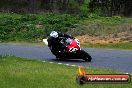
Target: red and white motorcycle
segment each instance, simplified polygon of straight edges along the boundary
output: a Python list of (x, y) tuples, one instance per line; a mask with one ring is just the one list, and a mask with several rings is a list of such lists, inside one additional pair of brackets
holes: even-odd
[[(91, 62), (92, 58), (87, 52), (80, 48), (80, 43), (78, 39), (74, 39), (68, 38), (67, 39), (63, 38), (59, 41), (59, 44), (55, 45), (54, 42), (52, 46), (52, 40), (54, 40), (50, 37), (47, 39), (43, 39), (43, 41), (47, 46), (48, 44), (49, 48), (53, 54), (58, 58), (56, 59), (60, 58), (58, 59), (82, 59), (86, 61)], [(58, 46), (63, 46), (63, 49), (58, 49)]]

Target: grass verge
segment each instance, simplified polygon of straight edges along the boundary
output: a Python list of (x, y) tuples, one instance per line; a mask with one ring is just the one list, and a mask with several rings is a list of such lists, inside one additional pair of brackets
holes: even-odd
[(122, 43), (108, 44), (94, 44), (88, 43), (82, 44), (82, 47), (95, 48), (106, 48), (117, 49), (121, 49), (132, 50), (132, 43), (130, 42), (128, 43)]
[(77, 35), (75, 36), (82, 35), (86, 35), (86, 34), (94, 36), (99, 35), (113, 34), (117, 34), (122, 32), (126, 32), (127, 31), (131, 33), (131, 29), (132, 25), (131, 26), (132, 22), (132, 18), (125, 18), (117, 16), (109, 17), (102, 17), (90, 14), (92, 15), (87, 18), (83, 20), (79, 23), (77, 27), (70, 30), (69, 29), (69, 33), (73, 34), (71, 35)]
[[(81, 86), (76, 83), (75, 80), (78, 68), (76, 67), (64, 66), (66, 65), (51, 64), (47, 62), (43, 63), (43, 62), (33, 60), (29, 60), (12, 56), (11, 57), (7, 56), (5, 57), (0, 57), (0, 88), (81, 88), (108, 88), (131, 88), (132, 86), (132, 82), (129, 84), (88, 84)], [(111, 74), (120, 73), (109, 69), (103, 69), (87, 68), (87, 73), (96, 74), (101, 74), (105, 73)]]
[(25, 45), (35, 45), (40, 46), (44, 46), (46, 45), (42, 42), (34, 42), (22, 41), (8, 41), (0, 43), (1, 44), (12, 44)]

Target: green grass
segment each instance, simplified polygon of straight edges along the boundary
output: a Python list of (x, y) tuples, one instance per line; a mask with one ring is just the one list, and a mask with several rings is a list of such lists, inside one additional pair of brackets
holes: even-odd
[[(88, 84), (81, 86), (76, 83), (75, 79), (77, 74), (78, 68), (79, 67), (72, 67), (63, 65), (59, 65), (54, 63), (55, 64), (49, 64), (48, 62), (44, 62), (32, 60), (29, 60), (12, 56), (8, 57), (10, 56), (2, 57), (1, 55), (0, 60), (0, 88), (81, 88), (79, 87), (84, 88), (131, 88), (132, 86), (132, 82), (129, 84)], [(89, 68), (86, 69), (87, 73), (94, 74), (113, 74), (120, 73), (122, 72), (118, 72), (108, 69), (99, 69), (87, 67)]]
[(42, 39), (47, 37), (51, 31), (55, 30), (58, 31), (65, 32), (71, 28), (72, 28), (76, 27), (73, 25), (79, 22), (79, 18), (77, 16), (73, 16), (66, 14), (55, 14), (51, 13), (47, 14), (18, 14), (0, 13), (0, 42), (9, 41), (30, 41), (30, 42), (34, 41), (38, 41)]
[[(1, 42), (6, 43), (13, 43), (20, 44), (18, 43), (25, 44), (42, 45), (44, 44), (39, 42), (42, 40), (42, 39), (47, 37), (52, 30), (55, 30), (63, 32), (67, 32), (73, 36), (82, 35), (88, 34), (92, 36), (95, 35), (95, 36), (98, 35), (115, 34), (126, 31), (130, 34), (129, 35), (131, 34), (131, 30), (132, 18), (124, 18), (119, 16), (107, 17), (102, 17), (95, 14), (89, 14), (87, 18), (81, 18), (77, 16), (73, 16), (68, 14), (54, 14), (48, 13), (50, 14), (24, 14), (6, 13), (0, 13), (0, 44)], [(86, 47), (105, 48), (126, 49), (132, 49), (132, 47), (131, 43), (120, 43), (118, 44), (97, 44), (91, 45), (93, 44), (88, 44), (82, 45)]]
[(74, 35), (86, 35), (84, 34), (95, 35), (109, 34), (113, 33), (111, 34), (115, 33), (114, 34), (126, 31), (129, 31), (131, 29), (132, 19), (132, 18), (124, 18), (119, 16), (107, 17), (102, 17), (95, 14), (90, 14), (88, 18), (86, 18), (79, 23), (77, 27), (72, 29), (73, 30), (69, 30), (69, 34), (70, 33)]
[(108, 44), (89, 44), (91, 43), (82, 44), (82, 47), (86, 47), (95, 48), (106, 48), (117, 49), (121, 49), (132, 50), (132, 43), (131, 42), (129, 43), (122, 43)]
[(42, 41), (40, 42), (34, 42), (22, 41), (7, 41), (0, 43), (1, 44), (11, 44), (24, 45), (30, 45), (41, 46), (45, 46), (45, 45)]

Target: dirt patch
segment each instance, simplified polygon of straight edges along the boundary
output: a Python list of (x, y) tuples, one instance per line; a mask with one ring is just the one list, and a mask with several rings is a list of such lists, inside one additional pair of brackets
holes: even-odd
[(85, 43), (100, 44), (107, 44), (114, 43), (118, 43), (123, 42), (121, 43), (126, 42), (132, 42), (132, 31), (131, 30), (129, 31), (124, 32), (113, 34), (115, 33), (111, 34), (103, 35), (98, 35), (94, 36), (88, 35), (79, 36), (75, 37), (79, 39), (81, 43)]

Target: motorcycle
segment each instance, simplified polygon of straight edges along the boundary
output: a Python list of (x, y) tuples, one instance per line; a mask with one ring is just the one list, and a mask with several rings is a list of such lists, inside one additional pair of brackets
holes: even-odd
[(47, 46), (48, 44), (50, 51), (51, 49), (52, 54), (54, 54), (55, 55), (57, 59), (63, 60), (68, 59), (82, 59), (88, 62), (91, 62), (92, 58), (87, 52), (80, 48), (80, 43), (78, 39), (64, 38), (60, 38), (60, 42), (59, 40), (58, 44), (54, 44), (53, 41), (54, 39), (50, 37), (47, 39), (43, 39), (43, 41)]

